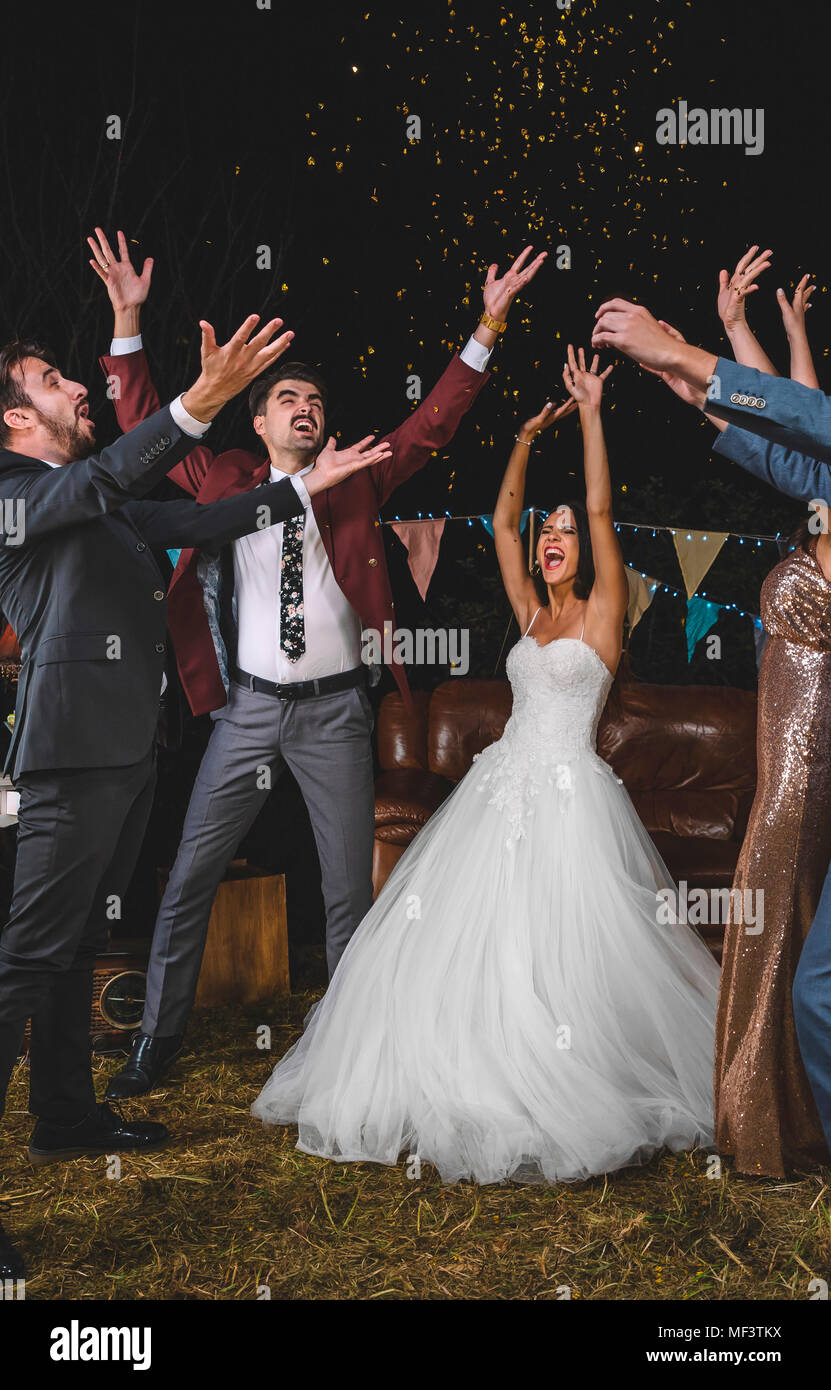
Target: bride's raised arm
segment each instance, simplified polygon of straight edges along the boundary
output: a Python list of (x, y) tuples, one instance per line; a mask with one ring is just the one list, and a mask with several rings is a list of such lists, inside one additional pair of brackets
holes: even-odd
[(613, 672), (616, 668), (621, 653), (623, 621), (628, 603), (628, 585), (612, 512), (612, 490), (601, 413), (603, 383), (611, 371), (611, 366), (597, 376), (598, 357), (594, 358), (591, 369), (586, 368), (584, 349), (579, 349), (577, 358), (570, 344), (562, 376), (567, 390), (578, 406), (583, 437), (586, 501), (595, 570), (595, 581), (588, 600), (584, 636)]
[(497, 556), (504, 585), (521, 630), (526, 628), (539, 601), (535, 584), (529, 572), (520, 530), (528, 460), (532, 442), (536, 435), (578, 408), (577, 401), (571, 398), (557, 408), (548, 401), (540, 413), (521, 424), (503, 479), (493, 516), (493, 532)]

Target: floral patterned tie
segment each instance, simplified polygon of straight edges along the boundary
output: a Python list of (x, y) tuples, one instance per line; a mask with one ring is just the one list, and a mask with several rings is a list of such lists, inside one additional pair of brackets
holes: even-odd
[(305, 653), (305, 635), (302, 564), (305, 511), (298, 516), (285, 521), (283, 525), (280, 588), (280, 649), (290, 661), (295, 662)]

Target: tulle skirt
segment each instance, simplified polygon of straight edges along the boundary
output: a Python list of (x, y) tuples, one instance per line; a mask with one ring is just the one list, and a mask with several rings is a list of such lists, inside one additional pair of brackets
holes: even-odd
[(303, 1035), (277, 1065), (251, 1110), (266, 1125), (299, 1125), (299, 1150), (336, 1160), (396, 1164), (401, 1157), (434, 1166), (444, 1182), (571, 1182), (645, 1161), (663, 1146), (678, 1151), (712, 1143), (712, 1076), (718, 968), (700, 937), (689, 926), (665, 924), (657, 894), (675, 888), (624, 788), (605, 763), (588, 751), (552, 776), (516, 828), (501, 797), (490, 796), (486, 773), (496, 745), (486, 751), (412, 842), (349, 944), (322, 1000), (309, 1014)]

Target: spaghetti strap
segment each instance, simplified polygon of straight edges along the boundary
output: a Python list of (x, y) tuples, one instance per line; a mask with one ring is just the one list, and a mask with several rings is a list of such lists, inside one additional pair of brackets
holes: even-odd
[(534, 614), (528, 627), (524, 635), (525, 636), (529, 635), (530, 632), (536, 618), (541, 610), (541, 607), (538, 607)]
[(582, 626), (579, 640), (580, 640), (582, 643), (585, 629), (585, 615)]

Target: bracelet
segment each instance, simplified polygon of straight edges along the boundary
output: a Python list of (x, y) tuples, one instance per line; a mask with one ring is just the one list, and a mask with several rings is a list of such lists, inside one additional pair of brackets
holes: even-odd
[(530, 448), (533, 441), (531, 440), (525, 441), (527, 440), (520, 439), (519, 434), (515, 434), (515, 441)]
[(505, 321), (501, 321), (489, 315), (485, 312), (480, 319), (480, 324), (493, 331), (499, 334), (505, 331), (507, 324)]

